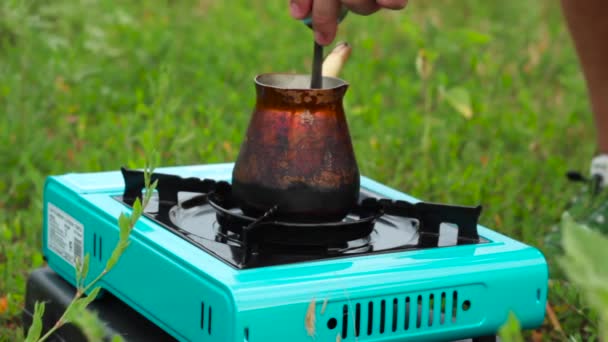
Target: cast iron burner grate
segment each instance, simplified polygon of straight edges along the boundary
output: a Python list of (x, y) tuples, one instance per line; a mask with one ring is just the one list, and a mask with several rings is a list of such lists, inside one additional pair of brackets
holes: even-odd
[[(175, 175), (155, 173), (151, 177), (153, 181), (158, 180), (157, 192), (143, 214), (178, 235), (236, 268), (251, 268), (365, 254), (382, 253), (412, 249), (434, 248), (488, 242), (478, 236), (477, 225), (482, 206), (470, 207), (421, 202), (415, 203), (380, 198), (367, 190), (361, 190), (359, 204), (354, 207), (346, 218), (340, 222), (302, 223), (284, 222), (274, 216), (273, 208), (260, 217), (248, 217), (238, 208), (237, 201), (233, 198), (230, 184), (224, 181), (216, 181), (209, 179), (185, 178)], [(136, 198), (140, 198), (145, 187), (144, 172), (122, 168), (125, 185), (124, 194), (115, 198), (131, 208)]]

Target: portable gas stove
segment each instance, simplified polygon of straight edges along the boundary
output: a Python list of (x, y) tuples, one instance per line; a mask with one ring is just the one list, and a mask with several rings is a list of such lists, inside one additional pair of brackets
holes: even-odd
[[(283, 222), (273, 219), (272, 210), (257, 218), (246, 217), (236, 208), (229, 184), (233, 163), (156, 169), (152, 179), (158, 179), (157, 192), (132, 232), (131, 244), (115, 268), (99, 282), (107, 296), (115, 297), (177, 340), (188, 341), (411, 341), (431, 340), (445, 341), (495, 335), (512, 310), (525, 328), (537, 328), (544, 320), (547, 290), (548, 270), (544, 257), (538, 250), (477, 224), (481, 208), (425, 203), (365, 177), (361, 178), (360, 202), (342, 222), (309, 224)], [(143, 172), (123, 169), (114, 172), (70, 174), (48, 177), (44, 194), (44, 254), (51, 269), (73, 285), (75, 258), (90, 254), (90, 278), (101, 272), (118, 239), (117, 216), (128, 211), (144, 187)]]

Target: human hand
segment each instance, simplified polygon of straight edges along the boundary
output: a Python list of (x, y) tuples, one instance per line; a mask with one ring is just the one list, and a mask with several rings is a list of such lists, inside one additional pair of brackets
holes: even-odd
[(399, 10), (406, 7), (408, 0), (290, 0), (290, 12), (293, 17), (300, 20), (312, 15), (312, 24), (315, 34), (315, 40), (322, 45), (328, 45), (335, 39), (341, 6), (345, 6), (351, 12), (362, 15), (369, 15), (376, 12), (381, 9)]

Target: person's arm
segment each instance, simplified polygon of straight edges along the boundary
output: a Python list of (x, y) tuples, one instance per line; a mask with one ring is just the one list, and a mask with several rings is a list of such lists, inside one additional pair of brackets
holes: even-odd
[(338, 18), (340, 12), (341, 6), (345, 6), (351, 12), (362, 15), (368, 15), (374, 13), (383, 8), (386, 9), (398, 10), (406, 7), (408, 0), (290, 0), (290, 14), (296, 19), (303, 19), (312, 16), (312, 23), (315, 34), (315, 38), (318, 43), (322, 45), (329, 45), (335, 38), (337, 30)]
[[(595, 121), (597, 133), (598, 154), (608, 155), (608, 38), (608, 3), (604, 0), (563, 0), (561, 1), (566, 22), (578, 55), (590, 97), (591, 107)], [(608, 170), (603, 170), (604, 174), (608, 174)]]

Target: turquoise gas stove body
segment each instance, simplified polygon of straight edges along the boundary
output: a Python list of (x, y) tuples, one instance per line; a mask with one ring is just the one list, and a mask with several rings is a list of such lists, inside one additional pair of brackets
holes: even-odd
[[(180, 341), (265, 341), (444, 341), (495, 334), (512, 311), (525, 329), (539, 327), (544, 320), (549, 269), (540, 251), (480, 225), (478, 231), (484, 243), (420, 249), (398, 250), (374, 254), (353, 255), (248, 268), (235, 267), (148, 217), (142, 217), (132, 232), (130, 246), (114, 269), (100, 282), (101, 286)], [(90, 278), (101, 272), (118, 239), (117, 217), (123, 212), (130, 212), (131, 208), (118, 199), (126, 188), (121, 171), (96, 173), (76, 173), (49, 177), (45, 185), (43, 251), (50, 267), (69, 282), (74, 283), (74, 257), (90, 254)], [(221, 181), (230, 181), (233, 164), (206, 165), (160, 168), (154, 172)], [(382, 197), (415, 203), (419, 200), (362, 176), (361, 187)]]

